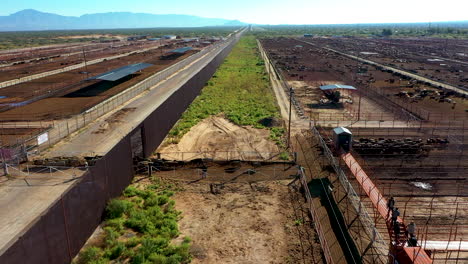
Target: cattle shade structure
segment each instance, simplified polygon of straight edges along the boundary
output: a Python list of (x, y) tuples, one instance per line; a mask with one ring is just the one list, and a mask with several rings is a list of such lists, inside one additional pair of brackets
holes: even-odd
[(333, 85), (326, 85), (320, 86), (320, 89), (323, 91), (333, 90), (337, 89), (354, 90), (358, 90), (355, 87), (347, 85), (335, 84), (331, 84)]
[(167, 53), (178, 53), (183, 54), (193, 49), (192, 47), (184, 47), (182, 48), (178, 48), (170, 51)]
[(90, 78), (86, 80), (98, 80), (115, 81), (125, 77), (136, 72), (149, 67), (153, 65), (152, 64), (144, 63), (138, 63), (119, 68)]

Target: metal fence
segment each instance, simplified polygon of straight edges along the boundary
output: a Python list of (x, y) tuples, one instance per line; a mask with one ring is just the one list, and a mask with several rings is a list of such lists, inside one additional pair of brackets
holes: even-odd
[(268, 54), (264, 49), (260, 41), (258, 39), (257, 41), (258, 45), (262, 58), (264, 59), (267, 72), (272, 76), (272, 72), (276, 78), (275, 78), (279, 83), (290, 99), (292, 104), (293, 104), (295, 109), (298, 116), (303, 119), (307, 119), (309, 117), (305, 116), (305, 112), (302, 106), (297, 100), (295, 96), (294, 92), (290, 92), (294, 90), (287, 82), (280, 72), (273, 66), (272, 61)]
[[(216, 57), (222, 51), (240, 37), (234, 34), (232, 37), (207, 48), (165, 69), (138, 83), (118, 94), (113, 96), (82, 113), (71, 118), (57, 121), (53, 121), (51, 126), (41, 133), (47, 133), (47, 141), (39, 145), (36, 137), (17, 142), (16, 146), (10, 146), (6, 148), (23, 149), (21, 150), (31, 151), (37, 147), (39, 151), (47, 148), (64, 138), (82, 128), (108, 112), (113, 110), (120, 105), (125, 103), (138, 95), (154, 86), (189, 65), (194, 63), (193, 67), (198, 67), (203, 65), (204, 61), (198, 60), (204, 56), (209, 56)], [(21, 156), (27, 156), (27, 152), (23, 152)], [(18, 160), (18, 157), (13, 158)], [(29, 146), (26, 148), (23, 146)]]
[(388, 244), (383, 238), (375, 225), (372, 217), (367, 211), (366, 207), (362, 202), (359, 195), (357, 194), (352, 185), (343, 171), (336, 160), (331, 151), (317, 129), (314, 127), (311, 128), (314, 137), (319, 140), (319, 145), (323, 148), (324, 154), (333, 168), (338, 178), (341, 185), (344, 189), (346, 193), (347, 198), (358, 216), (360, 221), (363, 225), (363, 227), (369, 238), (373, 241), (371, 247), (377, 252), (379, 252), (378, 256), (377, 256), (380, 261), (375, 263), (386, 263), (386, 261), (388, 250)]
[(307, 179), (303, 168), (301, 166), (298, 170), (299, 179), (304, 191), (308, 208), (312, 216), (314, 222), (314, 226), (317, 232), (322, 249), (325, 257), (326, 263), (330, 264), (334, 263), (330, 252), (330, 248), (328, 244), (326, 239), (325, 232), (321, 225), (320, 218), (313, 204), (312, 199), (309, 188), (307, 183)]
[(196, 159), (227, 160), (225, 161), (234, 160), (239, 160), (260, 161), (275, 160), (279, 160), (281, 153), (277, 152), (269, 152), (247, 151), (200, 151), (196, 152), (167, 152), (157, 153), (158, 158), (167, 160), (190, 161)]
[[(16, 79), (2, 82), (0, 84), (0, 89), (10, 86), (15, 85), (26, 82), (61, 73), (70, 71), (84, 67), (85, 63), (84, 62), (78, 64), (69, 66), (62, 68), (46, 72), (36, 74)], [(151, 50), (159, 48), (159, 47), (153, 47), (135, 51), (128, 52), (123, 54), (116, 55), (103, 58), (87, 61), (86, 64), (89, 65), (100, 63), (104, 61), (125, 57), (131, 54), (136, 53), (142, 53)]]
[[(125, 137), (91, 167), (76, 181), (42, 213), (19, 235), (11, 238), (7, 245), (0, 249), (0, 263), (70, 263), (101, 221), (106, 203), (110, 198), (120, 195), (123, 189), (131, 182), (134, 173), (133, 168), (131, 134)], [(172, 95), (176, 101), (185, 100), (193, 100), (195, 95), (193, 90), (199, 91), (205, 83), (207, 75), (211, 75), (213, 71), (228, 52), (216, 56), (214, 61), (210, 62), (211, 67), (203, 68), (202, 77), (192, 86), (184, 86), (183, 90)], [(164, 115), (166, 109), (157, 108), (144, 122), (153, 121), (153, 117), (163, 116), (162, 120), (172, 126), (177, 120), (180, 115)], [(144, 142), (149, 147), (159, 146), (163, 137), (158, 138), (150, 143)], [(166, 131), (156, 122), (150, 122), (161, 129), (160, 134), (167, 134), (169, 127)], [(184, 104), (175, 106), (172, 102), (172, 108), (184, 108)]]

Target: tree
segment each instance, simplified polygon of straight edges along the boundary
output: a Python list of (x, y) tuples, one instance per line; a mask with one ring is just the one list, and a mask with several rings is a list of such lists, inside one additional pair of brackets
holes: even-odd
[(383, 29), (382, 31), (382, 35), (384, 36), (388, 36), (387, 37), (392, 35), (393, 33), (391, 29)]

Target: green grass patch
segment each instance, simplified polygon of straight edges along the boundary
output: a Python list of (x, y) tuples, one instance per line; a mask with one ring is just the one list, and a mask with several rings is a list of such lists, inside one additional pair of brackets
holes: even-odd
[[(177, 143), (183, 135), (189, 131), (191, 127), (197, 124), (204, 119), (210, 116), (222, 114), (229, 120), (237, 125), (246, 126), (252, 126), (256, 128), (266, 128), (258, 122), (265, 118), (279, 118), (280, 116), (274, 95), (270, 85), (269, 78), (265, 70), (263, 61), (259, 53), (255, 36), (251, 35), (246, 35), (240, 39), (230, 54), (219, 68), (215, 74), (207, 83), (203, 89), (201, 95), (196, 98), (169, 134), (169, 142)], [(280, 127), (271, 127), (271, 139), (281, 146), (283, 146), (282, 139), (284, 133), (284, 129)]]
[(104, 234), (102, 244), (98, 247), (88, 247), (80, 253), (76, 263), (81, 264), (109, 263), (111, 261), (115, 263), (188, 263), (192, 260), (189, 251), (191, 239), (186, 236), (180, 244), (175, 244), (172, 240), (179, 236), (178, 221), (181, 213), (174, 209), (175, 202), (169, 198), (174, 194), (172, 190), (174, 186), (153, 179), (151, 183), (143, 186), (134, 184), (126, 188), (122, 197), (110, 200), (106, 209), (106, 219), (103, 225)]

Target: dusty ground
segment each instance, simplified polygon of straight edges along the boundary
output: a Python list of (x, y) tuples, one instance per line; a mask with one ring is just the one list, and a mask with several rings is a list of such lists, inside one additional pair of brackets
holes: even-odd
[[(454, 95), (447, 96), (458, 104), (452, 109), (453, 103), (444, 103), (428, 98), (415, 102), (395, 97), (394, 94), (403, 91), (414, 92), (416, 88), (421, 89), (435, 90), (437, 89), (422, 83), (416, 85), (410, 84), (406, 81), (400, 81), (398, 76), (367, 65), (359, 64), (355, 60), (314, 47), (292, 39), (262, 39), (262, 43), (274, 61), (278, 70), (282, 72), (284, 77), (296, 88), (296, 95), (306, 112), (321, 113), (320, 120), (328, 120), (331, 114), (336, 114), (331, 119), (338, 120), (340, 109), (330, 109), (323, 106), (315, 107), (316, 95), (321, 95), (312, 89), (322, 84), (333, 83), (343, 83), (357, 87), (362, 92), (361, 117), (371, 120), (382, 120), (407, 119), (407, 113), (401, 112), (402, 108), (430, 120), (445, 120), (449, 117), (455, 119), (466, 119), (467, 115), (466, 109), (468, 101)], [(345, 105), (348, 112), (357, 112), (358, 96), (354, 96), (353, 103)], [(308, 88), (299, 87), (291, 82), (299, 82), (307, 84)], [(461, 73), (457, 71), (449, 74), (459, 77)], [(300, 44), (301, 48), (296, 47), (295, 44)], [(394, 79), (393, 85), (389, 82)], [(356, 73), (357, 68), (360, 72)]]
[[(193, 54), (195, 52), (189, 52), (173, 60), (160, 60), (155, 57), (160, 56), (153, 51), (153, 58), (147, 57), (147, 62), (155, 64), (143, 70), (137, 75), (130, 79), (124, 79), (121, 83), (116, 82), (114, 86), (108, 86), (104, 85), (95, 89), (90, 96), (78, 95), (80, 97), (71, 97), (73, 92), (86, 90), (93, 83), (81, 81), (85, 76), (78, 73), (81, 69), (62, 73), (46, 77), (33, 81), (12, 86), (2, 89), (4, 95), (9, 97), (5, 99), (0, 99), (0, 103), (6, 103), (1, 107), (9, 107), (7, 103), (30, 100), (37, 94), (42, 96), (49, 91), (51, 95), (46, 98), (18, 107), (12, 108), (0, 113), (0, 120), (32, 120), (59, 119), (80, 113), (86, 109), (114, 95), (119, 93), (135, 84)], [(88, 69), (96, 74), (131, 63), (137, 63), (147, 55), (139, 54), (120, 60), (113, 60), (88, 66)], [(104, 64), (113, 65), (108, 69)]]
[[(315, 250), (310, 251), (303, 256), (298, 235), (298, 228), (308, 228), (309, 232), (313, 233), (311, 227), (307, 227), (308, 219), (296, 218), (290, 198), (290, 192), (287, 186), (290, 180), (250, 183), (234, 183), (227, 185), (216, 195), (211, 193), (208, 183), (202, 182), (183, 185), (184, 190), (176, 193), (174, 197), (177, 209), (182, 211), (183, 219), (178, 223), (182, 234), (180, 237), (189, 236), (192, 240), (192, 253), (194, 257), (192, 263), (298, 263), (321, 263), (319, 250), (320, 246), (315, 243)], [(315, 261), (311, 254), (315, 254)]]
[[(175, 202), (176, 209), (182, 212), (181, 219), (178, 223), (181, 234), (173, 243), (178, 243), (187, 236), (191, 238), (191, 253), (193, 257), (192, 264), (237, 263), (247, 264), (256, 263), (300, 264), (323, 263), (320, 246), (301, 193), (286, 186), (293, 180), (288, 176), (270, 178), (278, 180), (259, 180), (256, 176), (244, 177), (232, 179), (209, 176), (206, 180), (193, 181), (193, 177), (178, 171), (172, 172), (157, 172), (154, 176), (163, 178), (164, 182), (172, 184), (177, 190), (172, 198)], [(84, 248), (101, 245), (104, 238), (104, 234), (100, 225), (89, 239)], [(218, 193), (214, 195), (210, 190), (210, 184), (225, 182), (224, 187), (217, 187)], [(141, 178), (138, 184), (145, 184), (147, 179)], [(191, 170), (194, 177), (198, 176), (197, 170)]]
[[(228, 152), (240, 152), (237, 158), (242, 158), (249, 159), (260, 158), (267, 159), (279, 152), (277, 145), (273, 141), (269, 140), (270, 131), (266, 129), (257, 129), (250, 127), (242, 127), (234, 124), (222, 117), (218, 116), (214, 116), (206, 119), (196, 125), (186, 134), (182, 138), (177, 144), (165, 144), (155, 152), (167, 153), (171, 159), (182, 159), (182, 152), (188, 153), (211, 152), (225, 153)], [(234, 153), (230, 158), (236, 158)]]

